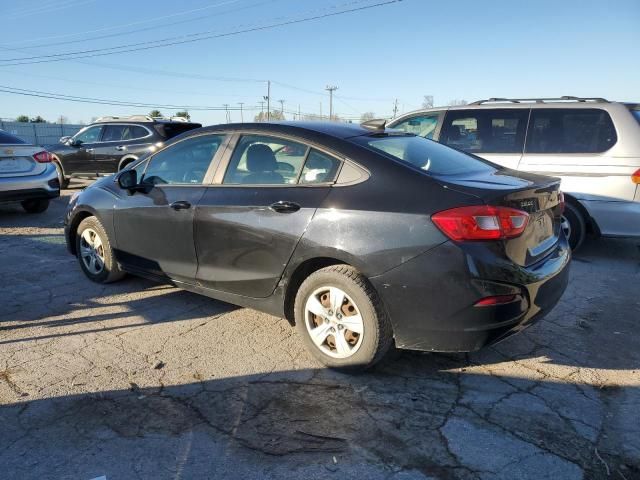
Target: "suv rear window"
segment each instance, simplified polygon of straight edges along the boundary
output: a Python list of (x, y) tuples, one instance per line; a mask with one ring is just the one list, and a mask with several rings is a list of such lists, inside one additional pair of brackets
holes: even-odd
[(616, 143), (617, 138), (614, 126), (608, 113), (600, 109), (532, 109), (527, 136), (526, 153), (600, 153), (609, 149)]
[(411, 135), (402, 136), (398, 135), (370, 137), (372, 136), (355, 137), (353, 141), (362, 142), (373, 150), (384, 153), (433, 175), (454, 175), (464, 173), (493, 172), (497, 169), (492, 165), (474, 157), (422, 137)]
[(27, 142), (18, 137), (3, 131), (0, 131), (0, 144), (12, 145), (15, 144), (26, 144)]

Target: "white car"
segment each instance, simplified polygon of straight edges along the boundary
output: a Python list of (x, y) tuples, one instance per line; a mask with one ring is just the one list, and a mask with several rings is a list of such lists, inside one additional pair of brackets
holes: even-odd
[(578, 248), (588, 232), (605, 236), (640, 237), (640, 114), (640, 105), (608, 101), (600, 98), (559, 97), (561, 98), (507, 99), (493, 98), (462, 106), (426, 109), (409, 113), (389, 122), (388, 126), (416, 134), (482, 157), (495, 163), (512, 169), (559, 177), (567, 201), (562, 226), (572, 248)]
[(29, 144), (18, 137), (0, 130), (0, 203), (21, 202), (23, 208), (30, 213), (42, 213), (48, 208), (50, 199), (58, 197), (60, 193), (59, 173), (53, 163), (51, 154), (40, 147)]

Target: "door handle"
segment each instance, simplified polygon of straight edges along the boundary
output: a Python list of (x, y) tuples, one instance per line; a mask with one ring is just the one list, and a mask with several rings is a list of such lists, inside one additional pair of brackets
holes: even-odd
[(126, 151), (127, 147), (125, 146), (117, 146), (114, 148), (118, 151)]
[(170, 204), (170, 207), (175, 210), (185, 210), (190, 208), (191, 204), (187, 201), (177, 201)]
[(94, 149), (95, 148), (89, 148), (85, 150), (87, 153), (93, 153)]
[(288, 201), (279, 201), (270, 205), (269, 208), (274, 211), (278, 213), (292, 213), (300, 210), (301, 206), (296, 203)]

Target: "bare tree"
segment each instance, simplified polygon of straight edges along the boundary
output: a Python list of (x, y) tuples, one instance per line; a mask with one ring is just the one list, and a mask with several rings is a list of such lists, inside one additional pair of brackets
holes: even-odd
[(468, 103), (466, 100), (462, 99), (452, 99), (454, 100), (450, 100), (448, 103), (449, 106), (454, 106), (467, 105)]
[[(279, 110), (272, 110), (269, 120), (274, 121), (281, 121), (286, 120), (285, 116), (283, 112)], [(260, 122), (267, 121), (267, 113), (265, 112), (259, 112), (254, 118), (255, 122)]]
[(361, 123), (363, 123), (367, 121), (375, 119), (375, 113), (370, 111), (362, 114), (360, 119)]
[(433, 108), (434, 106), (434, 97), (431, 95), (425, 95), (422, 103), (422, 107), (425, 108)]

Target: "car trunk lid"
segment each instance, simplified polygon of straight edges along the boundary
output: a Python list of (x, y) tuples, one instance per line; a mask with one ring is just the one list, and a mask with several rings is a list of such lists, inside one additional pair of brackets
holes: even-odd
[(0, 178), (29, 176), (41, 174), (46, 168), (46, 163), (40, 163), (36, 161), (32, 155), (38, 151), (38, 148), (30, 145), (0, 145)]
[(438, 181), (448, 188), (475, 196), (488, 205), (509, 207), (526, 212), (529, 216), (527, 227), (519, 237), (502, 240), (505, 254), (510, 260), (519, 265), (528, 266), (545, 257), (556, 245), (561, 234), (560, 179), (505, 169), (497, 169), (490, 173), (484, 171), (436, 177)]

